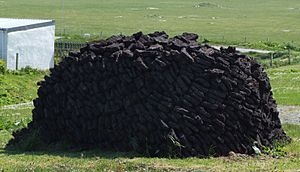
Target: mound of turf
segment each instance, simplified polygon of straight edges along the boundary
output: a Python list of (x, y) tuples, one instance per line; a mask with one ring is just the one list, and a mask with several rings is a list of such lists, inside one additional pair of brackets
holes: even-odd
[[(78, 148), (90, 148), (99, 147), (105, 150), (128, 151), (134, 151), (152, 156), (177, 156), (182, 157), (193, 156), (226, 155), (231, 151), (248, 154), (253, 153), (253, 145), (272, 147), (276, 141), (288, 140), (281, 126), (275, 101), (272, 96), (269, 80), (263, 68), (253, 58), (236, 53), (234, 48), (217, 50), (207, 45), (199, 45), (196, 41), (199, 36), (188, 32), (170, 39), (165, 32), (157, 32), (147, 35), (140, 32), (130, 36), (114, 36), (106, 40), (91, 43), (77, 52), (73, 52), (57, 66), (51, 70), (50, 76), (45, 76), (45, 80), (39, 83), (38, 97), (34, 102), (33, 121), (30, 125), (31, 130), (38, 130), (42, 140), (47, 143), (55, 143), (63, 140)], [(15, 143), (22, 134), (16, 133), (16, 138)]]

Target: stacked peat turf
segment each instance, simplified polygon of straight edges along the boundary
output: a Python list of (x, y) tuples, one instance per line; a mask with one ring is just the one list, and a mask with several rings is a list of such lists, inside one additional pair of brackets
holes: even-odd
[(52, 69), (50, 76), (46, 76), (44, 81), (39, 83), (38, 98), (34, 101), (33, 120), (30, 126), (40, 131), (44, 141), (51, 143), (66, 140), (78, 147), (99, 147), (106, 150), (125, 151), (134, 151), (154, 156), (162, 156), (171, 155), (183, 157), (191, 156), (226, 155), (231, 151), (248, 154), (254, 153), (252, 147), (255, 141), (259, 146), (272, 146), (276, 140), (280, 141), (288, 139), (282, 129), (275, 101), (272, 96), (271, 87), (267, 76), (262, 67), (253, 58), (236, 53), (234, 48), (217, 50), (207, 45), (199, 45), (196, 41), (199, 36), (188, 32), (170, 39), (165, 32), (157, 32), (147, 35), (140, 32), (130, 36), (114, 36), (106, 40), (91, 43), (77, 52), (73, 52), (57, 66)]

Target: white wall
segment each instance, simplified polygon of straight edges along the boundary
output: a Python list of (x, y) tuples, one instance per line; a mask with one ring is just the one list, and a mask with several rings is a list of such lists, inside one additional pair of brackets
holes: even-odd
[(55, 26), (46, 26), (48, 27), (37, 28), (28, 30), (12, 32), (8, 33), (7, 40), (7, 68), (12, 70), (16, 69), (16, 55), (18, 52), (19, 56), (18, 69), (28, 66), (35, 68), (44, 70), (54, 67), (54, 48), (55, 30)]

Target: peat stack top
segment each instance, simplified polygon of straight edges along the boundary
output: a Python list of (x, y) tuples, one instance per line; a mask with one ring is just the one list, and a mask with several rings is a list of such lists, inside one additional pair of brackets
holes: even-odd
[[(275, 101), (272, 96), (271, 87), (269, 80), (262, 66), (253, 58), (236, 53), (234, 48), (217, 50), (207, 45), (200, 45), (196, 42), (198, 35), (187, 33), (171, 38), (164, 32), (157, 32), (146, 35), (140, 32), (129, 36), (113, 36), (105, 40), (90, 43), (78, 52), (71, 52), (69, 56), (51, 70), (51, 74), (39, 83), (38, 98), (34, 101), (33, 120), (29, 125), (29, 130), (38, 130), (41, 138), (47, 143), (66, 141), (71, 145), (80, 148), (90, 148), (99, 147), (104, 150), (125, 151), (134, 151), (152, 156), (177, 156), (182, 157), (193, 156), (226, 155), (231, 151), (248, 154), (252, 154), (254, 144), (259, 147), (265, 146), (272, 147), (276, 141), (288, 140), (281, 126)], [(19, 137), (28, 129), (15, 133), (15, 140), (10, 143), (17, 142)]]

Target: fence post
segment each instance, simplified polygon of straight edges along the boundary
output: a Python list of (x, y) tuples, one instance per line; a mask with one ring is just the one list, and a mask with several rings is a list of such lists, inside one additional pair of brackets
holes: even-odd
[(62, 60), (62, 50), (59, 50), (60, 63)]
[(19, 57), (19, 53), (16, 53), (16, 70), (18, 70), (18, 65)]
[(270, 67), (272, 67), (273, 63), (273, 54), (274, 56), (273, 51), (270, 55)]
[(291, 62), (291, 52), (289, 47), (288, 49), (288, 63), (290, 66)]

